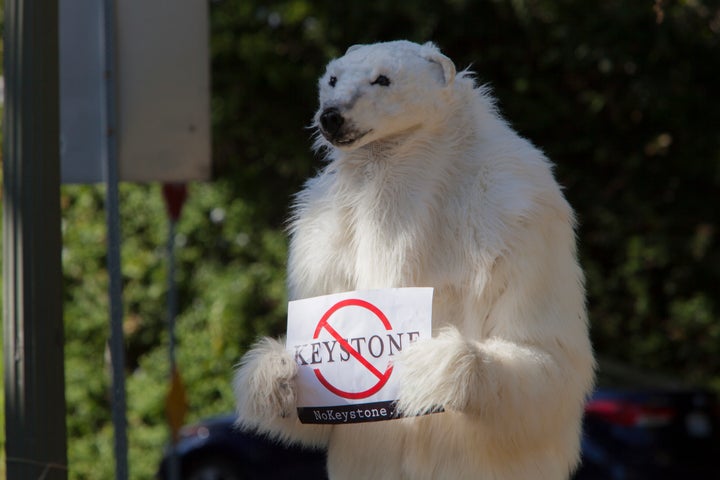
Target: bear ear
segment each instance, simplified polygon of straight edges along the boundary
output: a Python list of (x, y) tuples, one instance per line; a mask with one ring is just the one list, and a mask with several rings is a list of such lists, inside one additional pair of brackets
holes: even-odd
[(428, 42), (421, 46), (420, 55), (428, 61), (439, 64), (443, 71), (444, 82), (446, 86), (452, 84), (456, 75), (456, 67), (451, 59), (441, 53), (437, 46), (433, 42)]
[(349, 54), (349, 53), (362, 47), (366, 45), (363, 44), (358, 44), (350, 46), (347, 50), (346, 49), (345, 55)]

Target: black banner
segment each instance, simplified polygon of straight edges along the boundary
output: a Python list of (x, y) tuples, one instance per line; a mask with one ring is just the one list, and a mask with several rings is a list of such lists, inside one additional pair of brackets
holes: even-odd
[(358, 423), (388, 420), (399, 418), (395, 411), (395, 405), (393, 401), (385, 401), (363, 404), (347, 405), (331, 407), (302, 407), (298, 408), (298, 417), (302, 423), (311, 424), (341, 424)]

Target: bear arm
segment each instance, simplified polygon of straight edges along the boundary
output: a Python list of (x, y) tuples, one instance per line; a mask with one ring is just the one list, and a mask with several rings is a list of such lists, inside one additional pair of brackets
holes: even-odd
[[(521, 436), (543, 436), (562, 428), (579, 418), (591, 375), (575, 368), (583, 362), (578, 361), (568, 352), (551, 352), (546, 348), (536, 345), (521, 344), (497, 338), (493, 338), (482, 342), (476, 342), (478, 366), (465, 376), (474, 380), (467, 383), (464, 413), (479, 415), (485, 424), (500, 435), (516, 439)], [(592, 370), (588, 363), (588, 371)]]
[(539, 435), (578, 422), (586, 396), (592, 386), (594, 375), (594, 362), (588, 334), (583, 278), (575, 256), (574, 235), (569, 223), (557, 221), (557, 217), (536, 223), (526, 231), (513, 254), (506, 256), (498, 274), (506, 280), (504, 292), (494, 301), (487, 319), (488, 335), (486, 339), (472, 341), (477, 357), (475, 374), (475, 386), (467, 391), (466, 410), (482, 415), (487, 423), (511, 435), (514, 428)]
[(594, 363), (588, 336), (582, 274), (575, 258), (574, 237), (570, 223), (559, 216), (547, 216), (541, 221), (528, 223), (512, 249), (495, 262), (489, 281), (493, 288), (477, 288), (481, 294), (467, 303), (462, 314), (453, 321), (455, 326), (442, 329), (435, 337), (412, 346), (401, 354), (399, 409), (408, 415), (421, 414), (439, 408), (476, 416), (499, 437), (505, 436), (516, 444), (520, 435), (536, 437), (564, 428), (566, 434), (578, 425), (585, 397), (592, 386)]
[(272, 438), (288, 443), (300, 443), (308, 446), (321, 447), (327, 446), (331, 430), (330, 425), (309, 425), (300, 423), (297, 415), (296, 402), (295, 381), (297, 366), (292, 357), (285, 349), (281, 342), (267, 337), (257, 342), (244, 356), (236, 372), (233, 384), (236, 401), (237, 424), (241, 429), (265, 434)]

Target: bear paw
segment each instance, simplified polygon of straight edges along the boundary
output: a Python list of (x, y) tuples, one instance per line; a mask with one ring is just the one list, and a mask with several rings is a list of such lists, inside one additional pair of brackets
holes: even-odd
[(413, 345), (403, 352), (398, 360), (399, 388), (399, 396), (396, 406), (398, 413), (405, 416), (412, 416), (445, 410), (450, 411), (468, 411), (469, 403), (479, 386), (482, 363), (480, 352), (477, 347), (467, 340), (454, 328), (443, 329), (437, 337)]
[(295, 387), (295, 377), (297, 373), (297, 366), (292, 357), (279, 341), (269, 338), (264, 338), (254, 345), (242, 359), (234, 379), (234, 389), (240, 426), (256, 427), (280, 418), (287, 418), (295, 413), (296, 400)]

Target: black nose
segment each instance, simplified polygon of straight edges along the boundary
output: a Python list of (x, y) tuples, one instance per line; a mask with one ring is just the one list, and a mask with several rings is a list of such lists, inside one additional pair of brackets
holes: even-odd
[(326, 108), (320, 116), (320, 122), (322, 129), (326, 132), (331, 135), (335, 135), (340, 129), (344, 122), (344, 119), (337, 108)]

